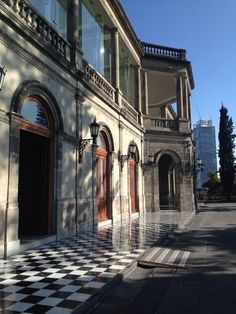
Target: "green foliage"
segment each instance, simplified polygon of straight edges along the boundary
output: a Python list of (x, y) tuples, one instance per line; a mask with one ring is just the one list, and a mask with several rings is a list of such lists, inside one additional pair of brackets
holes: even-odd
[(220, 166), (219, 172), (222, 185), (224, 191), (228, 197), (232, 193), (234, 182), (235, 165), (234, 148), (235, 148), (234, 141), (235, 136), (233, 133), (233, 123), (232, 118), (229, 118), (227, 108), (222, 105), (220, 112), (219, 140), (219, 149), (218, 154)]
[(215, 172), (209, 172), (208, 175), (209, 179), (203, 185), (204, 188), (207, 188), (208, 194), (211, 195), (217, 195), (222, 193), (221, 180), (220, 180)]

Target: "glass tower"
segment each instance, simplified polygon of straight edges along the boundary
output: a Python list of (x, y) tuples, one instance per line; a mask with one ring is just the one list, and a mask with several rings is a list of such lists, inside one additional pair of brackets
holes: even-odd
[(194, 129), (195, 147), (195, 158), (201, 157), (204, 165), (204, 170), (197, 173), (196, 180), (196, 189), (200, 189), (204, 183), (208, 180), (208, 172), (216, 172), (217, 170), (216, 144), (215, 133), (215, 126), (213, 126), (212, 120), (200, 120), (194, 125)]

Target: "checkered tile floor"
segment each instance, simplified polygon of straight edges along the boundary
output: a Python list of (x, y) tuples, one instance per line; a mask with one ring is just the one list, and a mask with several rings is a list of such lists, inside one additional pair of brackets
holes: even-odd
[(175, 213), (171, 212), (159, 213), (149, 213), (143, 219), (139, 218), (125, 223), (119, 223), (114, 226), (105, 227), (95, 232), (85, 232), (76, 237), (67, 238), (32, 250), (28, 250), (7, 260), (0, 260), (0, 313), (52, 313), (61, 314), (71, 313), (96, 293), (97, 294), (103, 286), (126, 267), (148, 248), (161, 239), (164, 235), (177, 227), (186, 218), (186, 214)]

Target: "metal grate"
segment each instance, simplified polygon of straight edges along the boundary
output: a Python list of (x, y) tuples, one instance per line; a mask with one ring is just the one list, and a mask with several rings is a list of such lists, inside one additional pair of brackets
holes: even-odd
[(189, 260), (190, 262), (190, 252), (181, 250), (174, 249), (163, 247), (154, 247), (152, 248), (147, 250), (138, 260), (138, 264), (141, 265), (155, 266), (171, 268), (176, 268), (189, 269), (190, 267)]

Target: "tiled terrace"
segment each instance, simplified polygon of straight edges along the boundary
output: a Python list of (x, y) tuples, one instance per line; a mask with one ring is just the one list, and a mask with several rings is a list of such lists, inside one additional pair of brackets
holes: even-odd
[(144, 217), (101, 228), (97, 231), (85, 232), (76, 237), (68, 238), (32, 249), (26, 251), (21, 254), (13, 256), (7, 260), (0, 260), (0, 312), (7, 313), (71, 313), (100, 293), (107, 283), (110, 283), (115, 276), (123, 271), (148, 248), (157, 242), (161, 241), (167, 234), (175, 229), (186, 220), (189, 214), (169, 211), (164, 211), (160, 213), (149, 213)]

